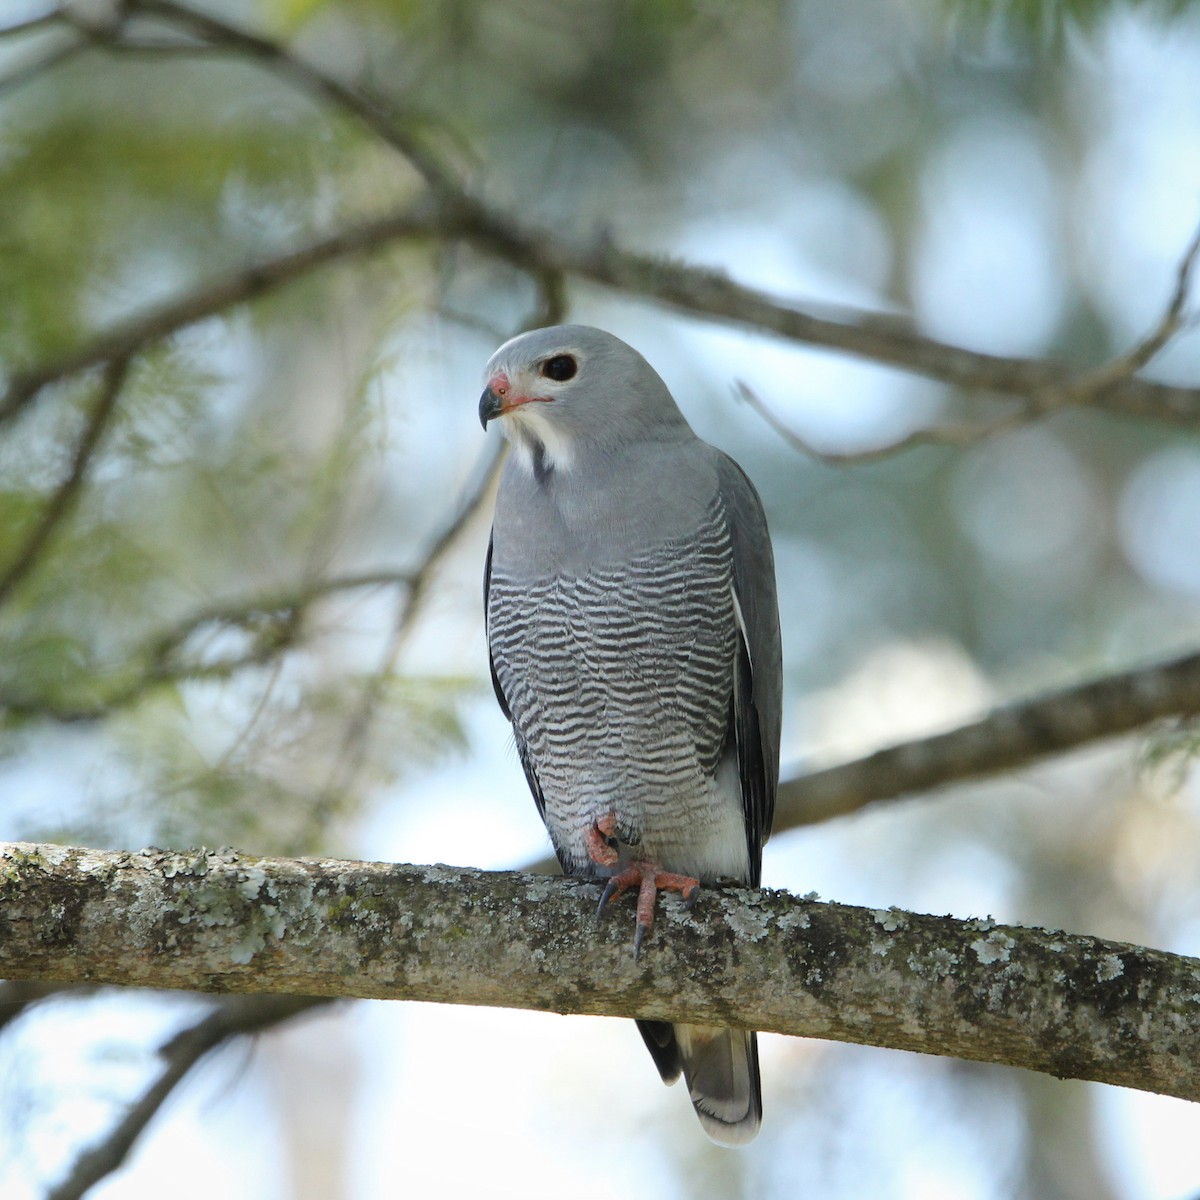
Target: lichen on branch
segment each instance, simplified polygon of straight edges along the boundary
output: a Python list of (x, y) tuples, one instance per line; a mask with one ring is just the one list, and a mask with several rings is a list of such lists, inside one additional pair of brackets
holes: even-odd
[(1062, 1077), (1085, 1078), (1200, 1100), (1200, 961), (1136, 946), (1052, 931), (828, 903), (769, 890), (709, 889), (693, 912), (666, 898), (653, 937), (636, 961), (631, 952), (631, 925), (617, 912), (599, 928), (595, 922), (596, 884), (513, 872), (309, 859), (262, 858), (221, 851), (123, 853), (44, 845), (6, 844), (0, 852), (0, 973), (9, 979), (112, 984), (222, 992), (409, 999), (732, 1025), (1016, 1065)]

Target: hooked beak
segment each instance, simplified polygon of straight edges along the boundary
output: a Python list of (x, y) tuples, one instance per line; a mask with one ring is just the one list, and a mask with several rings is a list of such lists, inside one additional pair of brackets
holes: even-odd
[(504, 398), (497, 393), (490, 383), (482, 394), (479, 404), (478, 412), (482, 427), (486, 430), (489, 421), (501, 415), (504, 411)]
[(490, 420), (503, 415), (522, 405), (530, 403), (549, 403), (554, 398), (529, 395), (513, 395), (508, 378), (501, 374), (492, 379), (488, 384), (481, 397), (478, 410), (481, 423), (485, 431)]

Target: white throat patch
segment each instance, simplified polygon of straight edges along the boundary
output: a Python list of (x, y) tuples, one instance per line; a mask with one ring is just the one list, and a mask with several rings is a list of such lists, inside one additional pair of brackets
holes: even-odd
[(569, 470), (574, 460), (573, 445), (539, 409), (541, 404), (533, 402), (510, 412), (501, 421), (502, 431), (512, 444), (522, 466), (532, 475), (537, 472), (536, 447), (539, 443), (543, 450), (541, 470)]

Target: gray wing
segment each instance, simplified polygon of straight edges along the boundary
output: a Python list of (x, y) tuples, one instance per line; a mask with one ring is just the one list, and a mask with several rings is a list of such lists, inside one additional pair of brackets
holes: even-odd
[[(527, 744), (513, 723), (513, 730), (519, 757), (539, 814), (544, 822), (546, 818), (544, 797)], [(494, 693), (505, 718), (512, 722), (511, 709), (498, 677), (492, 652), (489, 628), (488, 645), (489, 665)], [(493, 542), (490, 536), (484, 569), (483, 592), (485, 626), (488, 622), (488, 609), (492, 570)]]
[(753, 886), (760, 885), (762, 847), (770, 833), (778, 784), (782, 702), (782, 660), (774, 561), (765, 515), (758, 494), (747, 476), (733, 459), (718, 452), (717, 468), (720, 492), (729, 524), (733, 551), (733, 586), (739, 614), (739, 651), (729, 729), (736, 746)]
[[(738, 654), (727, 736), (736, 748), (753, 887), (760, 884), (762, 847), (771, 829), (778, 779), (782, 697), (782, 661), (773, 555), (761, 502), (750, 480), (733, 460), (716, 451), (719, 492), (725, 509), (733, 551), (733, 586), (740, 616)], [(755, 1135), (761, 1119), (762, 1105), (756, 1037), (752, 1033), (640, 1020), (637, 1026), (665, 1083), (672, 1083), (685, 1072), (694, 1107), (709, 1136), (725, 1145), (743, 1144)]]

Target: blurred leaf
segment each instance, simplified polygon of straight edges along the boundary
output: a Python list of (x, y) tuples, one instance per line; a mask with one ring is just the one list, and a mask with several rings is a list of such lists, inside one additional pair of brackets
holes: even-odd
[(1183, 787), (1190, 769), (1200, 754), (1200, 718), (1190, 718), (1163, 723), (1150, 734), (1141, 747), (1138, 765), (1143, 772), (1164, 774), (1172, 791), (1177, 791)]
[(263, 6), (266, 16), (271, 23), (284, 31), (294, 32), (306, 23), (316, 14), (329, 5), (330, 0), (265, 0)]
[(944, 4), (947, 17), (970, 36), (999, 34), (1027, 47), (1062, 51), (1070, 34), (1094, 33), (1104, 21), (1115, 13), (1140, 8), (1155, 20), (1170, 20), (1195, 7), (1195, 0), (939, 0)]

